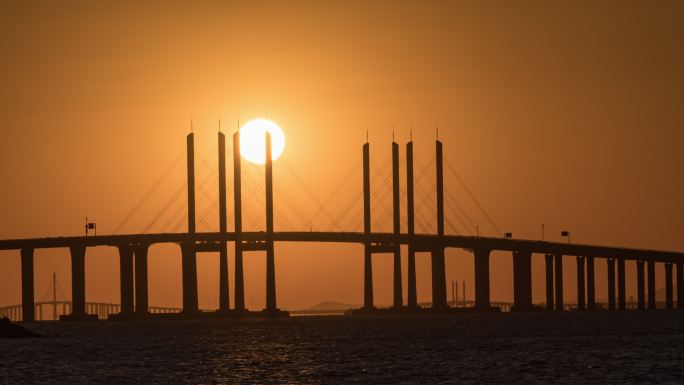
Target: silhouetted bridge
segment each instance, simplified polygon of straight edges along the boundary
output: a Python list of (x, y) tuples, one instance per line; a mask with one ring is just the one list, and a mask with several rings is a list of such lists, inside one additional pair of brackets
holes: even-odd
[[(59, 316), (63, 315), (70, 314), (73, 305), (71, 301), (61, 300), (59, 301), (39, 301), (34, 303), (34, 315), (36, 320), (57, 320)], [(118, 314), (122, 311), (120, 303), (100, 302), (91, 302), (89, 301), (85, 303), (86, 313), (95, 315), (100, 319), (106, 319), (111, 315)], [(24, 308), (22, 304), (0, 307), (0, 318), (6, 317), (12, 320), (22, 320)], [(148, 306), (148, 312), (152, 314), (173, 314), (182, 312), (181, 308), (157, 306)]]
[[(489, 262), (491, 251), (507, 251), (513, 253), (514, 297), (513, 311), (530, 311), (539, 309), (532, 302), (531, 254), (545, 254), (546, 310), (564, 310), (563, 295), (563, 256), (575, 256), (577, 265), (577, 310), (596, 310), (594, 259), (605, 259), (608, 269), (608, 309), (626, 309), (625, 278), (625, 261), (636, 261), (638, 290), (637, 308), (655, 309), (655, 263), (665, 263), (666, 308), (674, 308), (673, 267), (677, 273), (677, 308), (684, 308), (684, 253), (515, 239), (445, 234), (442, 153), (442, 142), (436, 140), (436, 156), (437, 234), (416, 234), (414, 221), (413, 142), (406, 145), (406, 170), (407, 232), (401, 233), (399, 173), (399, 146), (392, 142), (392, 205), (393, 231), (389, 233), (371, 232), (370, 146), (367, 142), (363, 146), (363, 232), (275, 232), (273, 225), (273, 181), (270, 134), (266, 136), (265, 191), (266, 230), (262, 232), (245, 232), (242, 227), (241, 166), (239, 132), (233, 133), (234, 199), (234, 232), (227, 232), (226, 198), (225, 135), (219, 131), (219, 232), (197, 232), (195, 226), (194, 136), (191, 132), (187, 138), (188, 232), (4, 240), (0, 241), (0, 250), (21, 250), (23, 321), (35, 320), (33, 269), (34, 250), (41, 248), (69, 248), (71, 256), (72, 302), (71, 314), (61, 319), (90, 319), (85, 298), (85, 254), (88, 247), (109, 246), (118, 248), (120, 260), (120, 318), (135, 318), (149, 316), (147, 255), (150, 245), (164, 243), (179, 244), (182, 256), (182, 316), (202, 315), (198, 308), (196, 253), (201, 252), (219, 252), (219, 315), (247, 315), (244, 298), (243, 251), (264, 251), (266, 255), (266, 315), (283, 315), (276, 305), (274, 242), (315, 242), (360, 244), (364, 246), (364, 307), (358, 313), (377, 312), (373, 301), (372, 254), (393, 253), (393, 307), (389, 312), (449, 312), (455, 310), (447, 304), (445, 248), (459, 248), (471, 251), (474, 257), (475, 303), (470, 311), (499, 311), (490, 302)], [(432, 307), (428, 310), (420, 309), (417, 302), (415, 256), (419, 252), (431, 253)], [(228, 286), (228, 242), (234, 243), (235, 260), (234, 277), (235, 282), (234, 307), (230, 308)], [(406, 306), (403, 300), (401, 260), (401, 245), (408, 245), (408, 296)]]

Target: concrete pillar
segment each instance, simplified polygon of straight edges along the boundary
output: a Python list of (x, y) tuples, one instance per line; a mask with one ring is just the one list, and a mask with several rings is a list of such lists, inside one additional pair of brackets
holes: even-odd
[(555, 307), (556, 311), (564, 311), (563, 286), (563, 263), (562, 259), (563, 255), (559, 253), (554, 254), (555, 276)]
[(554, 270), (553, 261), (553, 254), (545, 254), (545, 262), (546, 300), (546, 310), (550, 311), (554, 311), (554, 287), (553, 274)]
[(243, 261), (243, 253), (241, 241), (239, 241), (239, 235), (238, 239), (235, 243), (235, 296), (234, 300), (235, 304), (235, 310), (241, 312), (246, 310), (245, 305), (244, 284)]
[(370, 246), (366, 245), (364, 248), (364, 310), (371, 310), (374, 308), (373, 297), (373, 287), (372, 266)]
[(120, 293), (121, 313), (127, 315), (133, 314), (134, 309), (134, 291), (133, 268), (133, 252), (131, 246), (127, 244), (123, 244), (118, 246), (120, 261)]
[(371, 247), (369, 237), (371, 233), (371, 214), (370, 191), (370, 162), (369, 143), (363, 144), (363, 189), (364, 211), (364, 233), (366, 237), (364, 248), (364, 309), (369, 310), (374, 308), (373, 299), (372, 264)]
[(145, 244), (138, 244), (133, 247), (135, 256), (135, 297), (136, 301), (135, 306), (135, 314), (142, 315), (148, 314), (148, 249), (149, 245)]
[(32, 322), (35, 320), (34, 305), (34, 249), (30, 248), (24, 248), (20, 250), (21, 258), (21, 268), (22, 276), (21, 274), (22, 290), (22, 304), (23, 314), (22, 318), (23, 322)]
[[(393, 141), (392, 146), (392, 166), (393, 188), (393, 233), (398, 238), (401, 232), (400, 223), (401, 214), (400, 209), (400, 191), (399, 158), (399, 147), (397, 143)], [(397, 309), (401, 308), (403, 304), (402, 273), (401, 268), (401, 246), (397, 238), (394, 245), (393, 260), (393, 306)]]
[(71, 314), (77, 316), (83, 316), (86, 314), (85, 307), (85, 259), (86, 247), (83, 245), (74, 245), (70, 247), (72, 279), (72, 305)]
[(195, 186), (194, 163), (194, 133), (187, 134), (187, 176), (188, 220), (188, 233), (193, 234), (195, 233)]
[(242, 219), (241, 196), (241, 165), (240, 142), (240, 132), (238, 131), (233, 134), (233, 152), (234, 178), (233, 182), (234, 188), (234, 224), (236, 237), (235, 246), (235, 309), (238, 311), (245, 311), (244, 286), (243, 264), (242, 241)]
[(431, 251), (432, 283), (432, 309), (443, 309), (447, 308), (447, 295), (445, 265), (445, 254), (444, 247), (438, 246)]
[(677, 278), (676, 284), (677, 288), (677, 309), (684, 309), (684, 262), (676, 262)]
[(618, 310), (626, 310), (626, 298), (625, 275), (625, 259), (621, 257), (617, 258), (618, 282)]
[(183, 313), (194, 313), (198, 311), (197, 275), (196, 260), (196, 252), (194, 246), (194, 241), (189, 242), (185, 242), (181, 244), (182, 256), (182, 278), (183, 300)]
[(527, 311), (532, 310), (532, 291), (531, 268), (531, 260), (532, 254), (528, 251), (513, 251), (514, 299), (514, 304), (511, 310), (514, 311)]
[(265, 152), (266, 156), (265, 169), (265, 181), (266, 213), (267, 254), (266, 269), (266, 310), (274, 312), (277, 308), (276, 301), (276, 291), (275, 270), (273, 234), (274, 230), (273, 205), (273, 186), (272, 155), (272, 141), (270, 132), (266, 132), (265, 137)]
[[(227, 209), (226, 186), (226, 162), (225, 157), (226, 153), (225, 142), (225, 136), (222, 132), (218, 132), (218, 157), (219, 163), (218, 167), (219, 173), (219, 189), (218, 193), (219, 199), (219, 230), (224, 238), (227, 231)], [(223, 238), (220, 242), (219, 261), (219, 311), (225, 312), (229, 310), (230, 306), (229, 291), (228, 266), (228, 258), (227, 241)]]
[(672, 263), (668, 262), (665, 265), (665, 278), (666, 284), (665, 282), (666, 296), (666, 309), (674, 309), (673, 294), (673, 267)]
[(587, 282), (587, 310), (595, 310), (595, 283), (594, 260), (594, 256), (586, 256)]
[(585, 261), (583, 256), (576, 256), (577, 268), (577, 310), (585, 310), (586, 306), (585, 301)]
[[(407, 143), (406, 147), (407, 181), (407, 234), (412, 237), (415, 233), (414, 222), (414, 201), (413, 166), (413, 144), (412, 141)], [(408, 250), (408, 308), (417, 308), (417, 294), (416, 281), (415, 258), (415, 251), (412, 243), (409, 243)], [(413, 242), (413, 238), (411, 238), (411, 242)]]
[(490, 303), (489, 267), (489, 262), (490, 250), (488, 249), (480, 248), (474, 250), (475, 280), (475, 307), (482, 310), (486, 310), (491, 308)]
[(608, 295), (608, 310), (615, 310), (615, 258), (607, 258), (607, 273)]
[(648, 309), (656, 309), (656, 291), (655, 286), (656, 288), (655, 281), (655, 262), (652, 258), (647, 261), (648, 288)]
[(645, 309), (645, 298), (644, 265), (644, 260), (640, 260), (636, 262), (637, 266), (637, 297), (638, 309), (642, 310)]

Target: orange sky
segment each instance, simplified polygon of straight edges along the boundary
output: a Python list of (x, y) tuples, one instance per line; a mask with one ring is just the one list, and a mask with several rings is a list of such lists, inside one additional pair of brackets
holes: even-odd
[[(539, 239), (540, 224), (546, 223), (547, 239), (560, 241), (559, 230), (569, 229), (575, 242), (663, 249), (684, 250), (684, 202), (680, 166), (684, 163), (681, 97), (684, 81), (681, 41), (684, 4), (673, 2), (645, 3), (624, 1), (555, 3), (543, 2), (390, 2), (327, 4), (312, 2), (145, 3), (140, 5), (6, 2), (0, 6), (0, 181), (0, 238), (80, 235), (85, 215), (97, 221), (100, 234), (110, 233), (183, 150), (191, 116), (194, 122), (197, 150), (215, 167), (215, 139), (219, 114), (226, 130), (234, 130), (238, 112), (243, 120), (265, 116), (279, 123), (288, 139), (283, 159), (274, 165), (276, 182), (297, 201), (305, 217), (318, 211), (283, 164), (291, 166), (321, 200), (333, 192), (336, 184), (359, 159), (367, 126), (374, 160), (380, 167), (388, 157), (393, 126), (403, 154), (411, 125), (419, 159), (426, 166), (434, 156), (435, 124), (439, 126), (447, 157), (502, 229), (522, 238)], [(279, 307), (293, 309), (328, 300), (362, 303), (362, 247), (326, 245), (277, 245), (276, 263)], [(176, 246), (158, 245), (150, 253), (150, 304), (180, 306), (180, 252)], [(118, 256), (112, 248), (89, 249), (86, 270), (87, 300), (118, 302)], [(36, 253), (36, 298), (41, 299), (55, 270), (66, 294), (70, 294), (68, 251), (42, 249)], [(121, 232), (141, 232), (185, 180), (183, 162)], [(0, 305), (20, 302), (19, 252), (1, 252), (0, 257)], [(198, 262), (201, 308), (217, 307), (218, 260), (216, 254), (201, 254)], [(264, 256), (249, 253), (246, 260), (247, 307), (257, 309), (264, 307)], [(507, 253), (492, 255), (492, 299), (512, 300), (512, 263)], [(452, 175), (446, 174), (446, 189), (487, 235), (497, 236)], [(472, 257), (461, 250), (448, 251), (447, 279), (465, 279), (472, 298)], [(376, 304), (391, 303), (391, 256), (375, 258)], [(336, 217), (362, 184), (359, 171), (328, 209)], [(431, 300), (428, 256), (418, 257), (419, 301)], [(276, 188), (275, 203), (293, 225), (276, 216), (276, 230), (296, 229), (298, 223)], [(542, 257), (534, 257), (534, 301), (543, 300)], [(575, 299), (574, 260), (566, 259), (566, 299)], [(605, 298), (605, 265), (597, 266), (597, 298)], [(635, 266), (627, 263), (628, 296), (636, 294)], [(214, 211), (197, 228), (215, 231), (219, 227)], [(211, 205), (211, 198), (198, 191), (198, 214)], [(263, 212), (262, 195), (257, 194), (246, 211)], [(377, 222), (389, 229), (388, 218), (376, 204)], [(331, 227), (324, 214), (315, 221), (314, 230)], [(215, 181), (209, 177), (204, 188), (216, 200)], [(435, 204), (430, 196), (421, 209), (426, 215)], [(185, 193), (171, 210), (183, 205)], [(452, 216), (458, 233), (465, 231)]]

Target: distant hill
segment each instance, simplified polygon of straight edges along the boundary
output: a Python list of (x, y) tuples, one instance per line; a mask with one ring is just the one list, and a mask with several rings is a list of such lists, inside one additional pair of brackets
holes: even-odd
[(348, 304), (334, 301), (325, 301), (310, 307), (301, 310), (308, 311), (342, 311), (350, 309), (360, 307), (357, 305)]

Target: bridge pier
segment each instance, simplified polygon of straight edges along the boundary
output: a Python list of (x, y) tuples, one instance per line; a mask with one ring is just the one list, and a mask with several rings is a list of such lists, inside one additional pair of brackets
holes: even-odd
[(586, 256), (587, 283), (587, 310), (595, 310), (595, 275), (594, 256)]
[(245, 303), (244, 290), (243, 256), (242, 246), (241, 242), (238, 238), (235, 243), (235, 278), (234, 276), (235, 284), (235, 296), (234, 300), (235, 304), (235, 310), (238, 312), (242, 312), (246, 311)]
[(373, 298), (373, 285), (371, 251), (371, 247), (369, 244), (365, 244), (364, 247), (364, 304), (363, 309), (369, 311), (374, 309)]
[(585, 310), (586, 307), (585, 302), (585, 258), (582, 256), (576, 256), (577, 268), (577, 310)]
[(563, 255), (559, 253), (554, 254), (555, 276), (555, 307), (556, 311), (564, 311), (563, 286), (563, 261), (562, 259)]
[(642, 310), (645, 309), (645, 285), (644, 278), (644, 264), (645, 264), (643, 260), (639, 260), (636, 262), (637, 266), (637, 303), (638, 309)]
[(407, 282), (408, 286), (407, 295), (407, 304), (409, 309), (418, 309), (417, 298), (416, 276), (415, 255), (415, 250), (412, 237), (415, 233), (414, 222), (415, 218), (414, 213), (414, 192), (413, 169), (413, 144), (411, 140), (406, 146), (406, 155), (407, 195), (407, 233), (411, 238), (411, 242), (408, 246), (408, 273)]
[(608, 306), (608, 310), (615, 310), (615, 258), (606, 258), (607, 266), (607, 272)]
[(546, 295), (546, 311), (553, 311), (555, 307), (554, 302), (554, 282), (553, 277), (554, 273), (553, 258), (553, 254), (545, 254), (545, 273)]
[(181, 244), (182, 258), (182, 274), (183, 306), (183, 313), (187, 313), (190, 314), (198, 312), (197, 272), (196, 263), (196, 254), (194, 242), (185, 242)]
[(417, 309), (418, 307), (417, 299), (416, 274), (415, 255), (415, 251), (413, 247), (409, 244), (408, 251), (408, 292), (407, 305), (409, 309)]
[(626, 298), (625, 275), (625, 259), (621, 257), (618, 257), (617, 261), (617, 265), (618, 277), (617, 275), (618, 283), (618, 310), (626, 310)]
[(490, 303), (490, 289), (489, 264), (490, 250), (483, 248), (477, 248), (474, 250), (475, 268), (475, 310), (480, 311), (489, 311), (498, 310), (498, 308), (493, 308)]
[(655, 261), (650, 257), (647, 262), (648, 287), (648, 309), (656, 309), (656, 300), (655, 277)]
[(437, 310), (442, 310), (447, 308), (446, 285), (445, 258), (445, 252), (444, 247), (438, 246), (431, 251), (432, 290), (432, 309)]
[(527, 311), (534, 310), (534, 306), (532, 304), (532, 291), (531, 268), (531, 261), (532, 255), (530, 251), (514, 251), (512, 255), (513, 257), (514, 293), (514, 304), (511, 309), (511, 311)]
[(665, 262), (665, 275), (666, 305), (666, 309), (674, 309), (673, 294), (673, 265), (669, 262)]
[(76, 316), (85, 315), (85, 257), (86, 247), (79, 245), (70, 247), (71, 254), (72, 270), (72, 315)]
[(276, 291), (274, 251), (274, 246), (272, 241), (269, 241), (267, 247), (266, 255), (267, 260), (266, 283), (266, 312), (277, 312)]
[(124, 316), (130, 316), (134, 310), (134, 291), (133, 268), (133, 251), (130, 245), (126, 244), (118, 245), (120, 264), (120, 293), (121, 315)]
[(148, 301), (148, 252), (149, 244), (138, 244), (133, 247), (135, 258), (135, 297), (136, 301), (135, 306), (135, 312), (137, 316), (143, 316), (149, 314), (148, 309), (149, 306)]
[(85, 245), (79, 244), (75, 244), (70, 247), (71, 260), (72, 286), (72, 298), (71, 313), (67, 315), (61, 315), (60, 320), (97, 320), (97, 316), (86, 313), (85, 290), (85, 259), (86, 249)]
[(35, 320), (34, 279), (34, 249), (30, 248), (22, 248), (20, 252), (21, 256), (22, 288), (22, 322), (32, 322)]
[(679, 309), (684, 309), (684, 262), (676, 262), (677, 278), (677, 307)]

